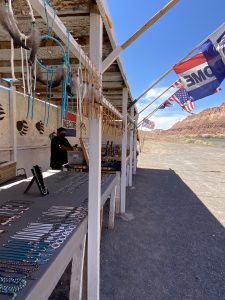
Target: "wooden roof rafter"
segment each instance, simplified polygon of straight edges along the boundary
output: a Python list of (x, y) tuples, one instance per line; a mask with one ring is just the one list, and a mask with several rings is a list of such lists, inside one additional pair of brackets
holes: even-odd
[[(49, 19), (54, 20), (54, 21), (52, 29), (55, 34), (60, 38), (65, 45), (67, 45), (68, 41), (68, 34), (67, 29), (63, 22), (61, 20), (57, 15), (54, 15), (54, 10), (50, 7), (48, 6), (45, 8), (42, 0), (30, 0), (30, 2), (32, 6), (41, 17), (47, 22), (46, 17), (46, 12)], [(89, 58), (85, 53), (81, 47), (73, 37), (70, 33), (69, 35), (70, 43), (70, 50), (73, 55), (80, 59), (82, 64), (86, 66), (90, 72), (94, 71), (94, 72), (97, 76), (101, 76), (100, 75), (97, 71), (94, 65)], [(121, 119), (123, 119), (123, 117), (121, 113), (108, 101), (103, 97), (102, 102), (103, 105), (109, 109), (116, 115)]]
[[(81, 45), (85, 58), (86, 56), (88, 60), (89, 52), (90, 16), (91, 6), (96, 4), (96, 0), (66, 0), (62, 1), (56, 0), (51, 0), (51, 3), (57, 13), (55, 20), (59, 20), (64, 26), (65, 30), (68, 28), (74, 40), (77, 44), (77, 51), (71, 51), (70, 61), (73, 70), (77, 70), (79, 61), (78, 58)], [(122, 91), (124, 87), (127, 87), (129, 92), (129, 97), (128, 101), (129, 103), (133, 100), (126, 78), (123, 67), (118, 62), (119, 60), (113, 63), (103, 75), (103, 95), (109, 102), (120, 109), (122, 106)], [(1, 59), (0, 64), (0, 77), (11, 77), (10, 53), (9, 49), (11, 48), (9, 35), (0, 27), (0, 55)], [(45, 64), (54, 66), (62, 63), (62, 59), (61, 52), (57, 45), (46, 40), (43, 40), (38, 53), (39, 58), (44, 60)], [(13, 2), (13, 7), (20, 30), (27, 34), (30, 29), (30, 22), (29, 11), (25, 0), (21, 0), (17, 6), (18, 0)], [(37, 9), (38, 4), (41, 7), (43, 0), (39, 0), (37, 1), (31, 0), (34, 9), (34, 13), (37, 17), (37, 25), (41, 32), (41, 34), (46, 34), (48, 31), (48, 27), (46, 24), (45, 13), (42, 5), (42, 16)], [(17, 90), (22, 91), (22, 79), (20, 49), (15, 48), (15, 59), (14, 61), (16, 76), (19, 80), (16, 84)], [(103, 59), (109, 55), (113, 50), (112, 41), (108, 34), (106, 27), (103, 25)], [(65, 49), (67, 49), (67, 37), (64, 33), (64, 41), (59, 34), (59, 28), (58, 31), (53, 28), (53, 35), (65, 45)], [(57, 90), (53, 95), (52, 102), (58, 103), (58, 95), (62, 92)], [(40, 94), (43, 99), (44, 95), (42, 92), (44, 86), (38, 85), (37, 94)], [(50, 21), (51, 24), (51, 17), (49, 17)]]

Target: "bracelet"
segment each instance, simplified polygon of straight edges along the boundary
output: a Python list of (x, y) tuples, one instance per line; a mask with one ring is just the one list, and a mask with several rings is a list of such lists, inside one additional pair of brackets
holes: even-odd
[[(18, 292), (26, 286), (27, 281), (24, 279), (17, 278), (13, 277), (0, 277), (0, 292), (13, 294)], [(10, 285), (4, 285), (8, 283)]]

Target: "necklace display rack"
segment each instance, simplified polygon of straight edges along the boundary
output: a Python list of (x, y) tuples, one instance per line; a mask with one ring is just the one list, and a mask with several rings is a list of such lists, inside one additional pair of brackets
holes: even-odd
[(10, 200), (0, 206), (0, 224), (3, 225), (11, 225), (12, 223), (13, 222), (22, 216), (22, 215), (25, 211), (29, 210), (31, 202), (30, 201), (26, 201)]
[(45, 264), (49, 261), (55, 250), (59, 248), (71, 234), (79, 225), (87, 215), (87, 208), (83, 206), (87, 202), (84, 200), (79, 207), (59, 206), (51, 206), (47, 211), (43, 212), (39, 219), (35, 222), (30, 222), (27, 226), (10, 237), (9, 241), (0, 248), (0, 294), (11, 295), (10, 299), (14, 299), (17, 297), (17, 293), (27, 285), (27, 279), (36, 279), (31, 275), (35, 272), (38, 271), (41, 265)]
[[(35, 282), (52, 262), (62, 249), (64, 244), (75, 232), (87, 216), (88, 210), (88, 196), (87, 192), (88, 182), (88, 173), (80, 173), (60, 172), (51, 176), (46, 179), (48, 185), (53, 192), (48, 197), (47, 201), (41, 201), (41, 196), (24, 195), (17, 198), (23, 191), (25, 183), (12, 187), (12, 191), (8, 190), (2, 191), (1, 196), (8, 197), (9, 193), (14, 200), (8, 200), (0, 206), (0, 217), (1, 225), (7, 226), (4, 234), (0, 235), (2, 240), (0, 248), (0, 299), (17, 299), (25, 299), (27, 293), (27, 289), (31, 289)], [(115, 177), (114, 175), (102, 174), (102, 194), (105, 191)], [(28, 198), (32, 197), (32, 201)], [(9, 221), (5, 217), (9, 217)], [(4, 224), (5, 220), (8, 221)]]
[(28, 193), (28, 192), (32, 186), (35, 181), (37, 185), (40, 192), (42, 196), (45, 196), (49, 194), (49, 192), (44, 182), (44, 180), (41, 168), (37, 165), (35, 165), (31, 170), (33, 177), (31, 181), (28, 186), (24, 192), (25, 194)]

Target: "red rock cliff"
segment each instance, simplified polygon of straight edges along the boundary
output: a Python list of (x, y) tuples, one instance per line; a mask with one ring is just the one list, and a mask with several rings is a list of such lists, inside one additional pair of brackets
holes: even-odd
[(207, 109), (198, 114), (195, 114), (188, 117), (182, 121), (175, 124), (171, 129), (167, 130), (164, 132), (165, 134), (188, 135), (202, 135), (206, 134), (211, 135), (224, 135), (225, 137), (225, 104), (224, 102), (221, 106), (213, 108)]

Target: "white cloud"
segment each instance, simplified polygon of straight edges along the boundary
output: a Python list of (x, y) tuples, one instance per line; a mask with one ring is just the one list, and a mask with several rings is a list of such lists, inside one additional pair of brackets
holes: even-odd
[[(162, 87), (154, 88), (149, 91), (145, 96), (144, 99), (148, 100), (152, 100), (157, 97), (169, 88), (168, 86), (164, 86)], [(171, 95), (172, 94), (174, 93), (174, 88), (172, 88), (170, 89), (161, 96), (160, 99), (163, 100), (168, 99)]]
[[(159, 96), (166, 90), (168, 89), (168, 86), (163, 86), (165, 87), (160, 87), (151, 89), (143, 98), (143, 99), (138, 102), (137, 105), (138, 110), (140, 111)], [(146, 109), (145, 112), (147, 113), (155, 109), (156, 108), (171, 96), (176, 90), (177, 89), (171, 88), (157, 100)]]
[(187, 117), (187, 115), (183, 115), (175, 114), (177, 115), (165, 116), (152, 117), (152, 119), (156, 124), (156, 129), (167, 129), (171, 128), (174, 124), (182, 120)]
[[(169, 108), (171, 109), (160, 110), (150, 118), (151, 120), (155, 122), (156, 126), (156, 129), (168, 129), (172, 127), (177, 122), (182, 120), (187, 117), (187, 113), (180, 113), (174, 112), (173, 108)], [(169, 86), (164, 86), (162, 87), (154, 88), (148, 92), (144, 98), (137, 103), (137, 107), (139, 112), (145, 107), (152, 101), (165, 91), (168, 87)], [(172, 95), (178, 89), (172, 88), (171, 88), (163, 95), (151, 105), (144, 111), (140, 114), (139, 118), (139, 122), (140, 121), (155, 109)], [(173, 103), (174, 107), (174, 109), (176, 109), (176, 105), (177, 104)]]

